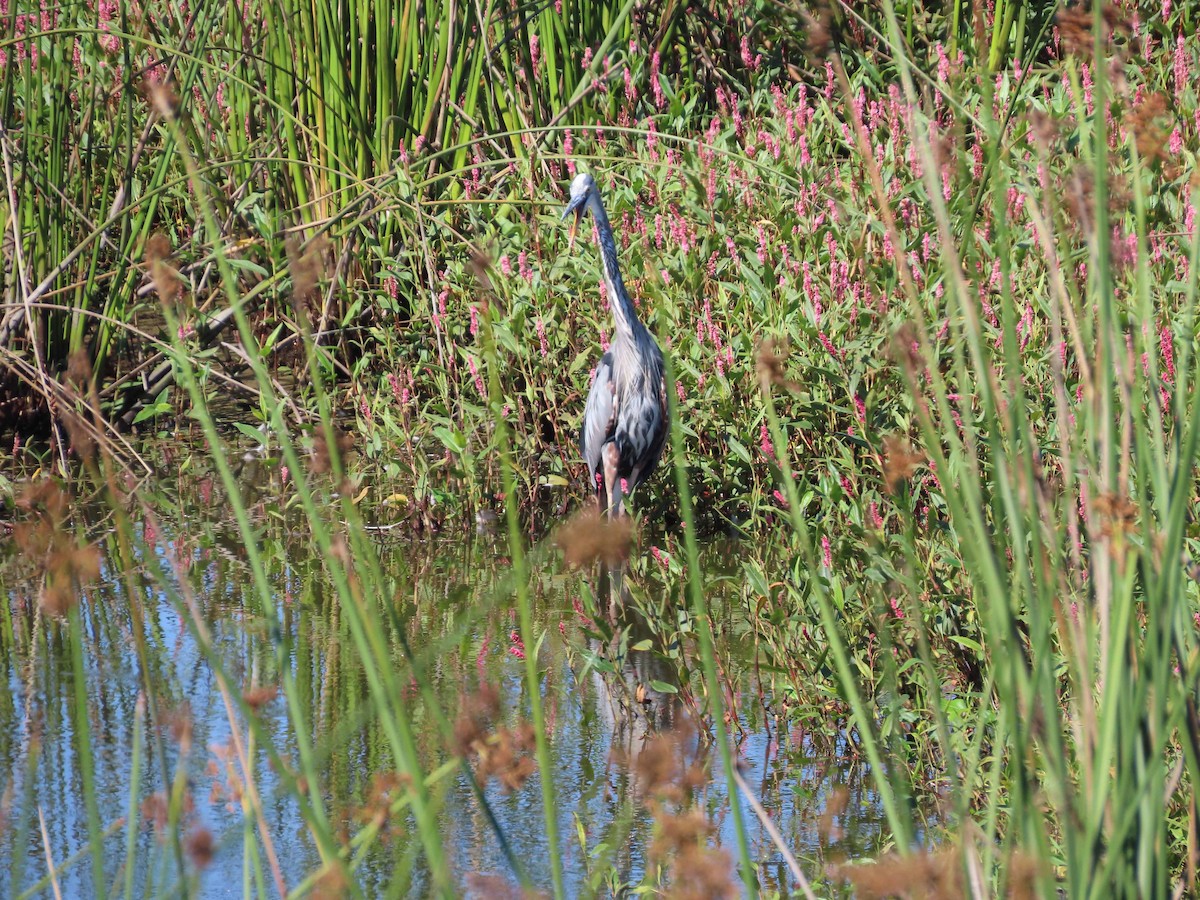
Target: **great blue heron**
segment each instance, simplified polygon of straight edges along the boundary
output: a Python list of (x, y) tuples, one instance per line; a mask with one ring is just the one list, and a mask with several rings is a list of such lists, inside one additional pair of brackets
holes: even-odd
[(576, 215), (571, 227), (571, 240), (585, 212), (591, 212), (596, 226), (608, 302), (614, 318), (615, 334), (609, 349), (598, 362), (585, 408), (580, 443), (601, 512), (613, 520), (622, 516), (624, 500), (654, 471), (662, 452), (667, 434), (667, 403), (662, 352), (651, 334), (640, 321), (619, 270), (613, 232), (592, 176), (583, 172), (572, 181), (570, 201), (562, 216)]

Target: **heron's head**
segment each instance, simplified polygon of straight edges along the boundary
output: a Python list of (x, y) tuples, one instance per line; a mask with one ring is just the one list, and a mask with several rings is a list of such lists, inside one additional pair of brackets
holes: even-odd
[(589, 200), (596, 193), (596, 185), (592, 176), (587, 173), (580, 173), (572, 181), (570, 191), (570, 200), (561, 218), (566, 219), (569, 215), (574, 214), (570, 230), (570, 241), (572, 246), (579, 223), (587, 209)]

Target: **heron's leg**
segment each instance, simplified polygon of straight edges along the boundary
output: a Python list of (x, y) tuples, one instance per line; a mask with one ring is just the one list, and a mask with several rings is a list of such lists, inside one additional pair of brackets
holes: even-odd
[(607, 507), (605, 511), (610, 518), (616, 518), (620, 505), (620, 481), (617, 475), (619, 462), (619, 452), (615, 443), (609, 442), (602, 450), (602, 460), (607, 498)]

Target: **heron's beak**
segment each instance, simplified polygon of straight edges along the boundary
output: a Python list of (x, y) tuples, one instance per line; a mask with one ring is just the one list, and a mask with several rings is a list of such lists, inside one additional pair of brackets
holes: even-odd
[(585, 208), (586, 194), (581, 196), (573, 198), (564, 211), (562, 218), (565, 219), (574, 212), (574, 218), (571, 223), (569, 234), (569, 247), (573, 247), (574, 240), (578, 226), (582, 218)]

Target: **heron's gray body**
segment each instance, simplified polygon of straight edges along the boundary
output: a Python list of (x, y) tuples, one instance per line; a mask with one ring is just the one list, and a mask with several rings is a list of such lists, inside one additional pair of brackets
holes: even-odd
[(660, 348), (640, 320), (620, 274), (612, 230), (591, 175), (579, 175), (572, 184), (572, 200), (566, 211), (582, 215), (582, 207), (591, 212), (595, 221), (607, 294), (615, 325), (614, 339), (595, 369), (585, 409), (579, 444), (601, 509), (611, 517), (621, 516), (624, 500), (654, 471), (663, 451), (667, 430), (667, 400), (664, 382), (664, 362)]

